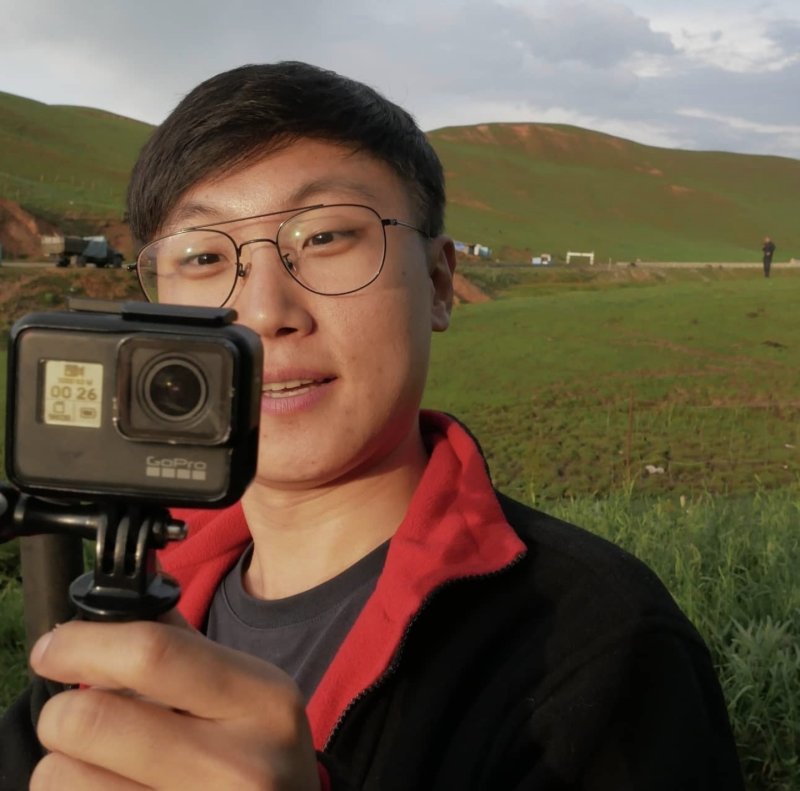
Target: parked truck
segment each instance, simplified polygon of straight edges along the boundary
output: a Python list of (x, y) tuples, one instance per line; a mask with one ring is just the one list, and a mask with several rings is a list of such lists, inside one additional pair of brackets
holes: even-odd
[(121, 267), (124, 257), (121, 252), (112, 247), (105, 236), (42, 236), (42, 247), (43, 253), (56, 259), (56, 267), (66, 267), (72, 264), (81, 267), (92, 264), (98, 267)]

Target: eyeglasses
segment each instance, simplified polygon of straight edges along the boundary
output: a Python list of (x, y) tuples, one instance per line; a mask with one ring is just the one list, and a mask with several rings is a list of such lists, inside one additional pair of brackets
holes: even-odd
[[(363, 289), (375, 280), (382, 271), (386, 252), (386, 228), (399, 226), (413, 230), (430, 239), (428, 233), (406, 222), (382, 217), (370, 207), (356, 204), (333, 204), (307, 207), (260, 215), (185, 229), (150, 242), (139, 252), (135, 266), (141, 287), (148, 301), (155, 302), (212, 307), (224, 306), (233, 297), (240, 280), (248, 275), (252, 263), (242, 263), (242, 253), (246, 247), (264, 243), (274, 245), (285, 270), (302, 287), (317, 294), (334, 296), (349, 294)], [(255, 238), (239, 244), (218, 226), (253, 220), (264, 220), (287, 213), (291, 215), (279, 224), (274, 238)]]

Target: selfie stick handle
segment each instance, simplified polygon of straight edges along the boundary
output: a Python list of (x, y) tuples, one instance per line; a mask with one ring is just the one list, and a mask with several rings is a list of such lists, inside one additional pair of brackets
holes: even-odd
[(84, 572), (83, 541), (79, 536), (43, 534), (20, 538), (20, 557), (24, 606), (24, 621), (26, 641), (29, 650), (41, 635), (49, 631), (56, 625), (71, 620), (75, 615), (75, 608), (66, 593), (72, 580)]
[(66, 595), (70, 582), (84, 571), (83, 554), (83, 544), (80, 535), (60, 534), (36, 534), (29, 523), (21, 529), (17, 519), (26, 513), (24, 496), (8, 484), (0, 481), (0, 543), (20, 537), (20, 558), (24, 607), (24, 624), (28, 651), (38, 638), (58, 624), (69, 620), (75, 616), (75, 608)]

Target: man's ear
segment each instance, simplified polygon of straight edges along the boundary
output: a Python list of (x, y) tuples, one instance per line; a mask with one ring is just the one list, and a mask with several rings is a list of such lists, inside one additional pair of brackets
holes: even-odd
[(431, 254), (429, 270), (432, 288), (431, 325), (433, 331), (440, 332), (445, 331), (449, 326), (453, 300), (453, 277), (456, 266), (455, 246), (452, 240), (449, 236), (440, 235), (431, 241)]

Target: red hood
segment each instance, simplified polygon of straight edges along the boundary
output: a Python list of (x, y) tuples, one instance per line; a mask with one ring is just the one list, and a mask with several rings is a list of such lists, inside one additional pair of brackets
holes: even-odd
[[(493, 573), (512, 563), (526, 550), (506, 521), (491, 485), (482, 455), (468, 432), (454, 419), (441, 413), (421, 412), (420, 424), (432, 455), (404, 519), (392, 539), (383, 572), (374, 591), (307, 706), (317, 748), (321, 750), (342, 711), (359, 692), (372, 684), (388, 667), (410, 621), (428, 595), (443, 583), (458, 578)], [(179, 608), (191, 624), (201, 628), (216, 588), (251, 539), (240, 504), (221, 511), (173, 511), (175, 517), (187, 521), (190, 537), (160, 553), (163, 568), (180, 582), (183, 592)]]

